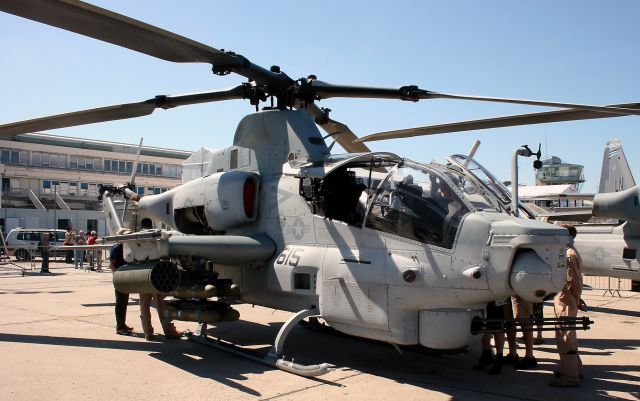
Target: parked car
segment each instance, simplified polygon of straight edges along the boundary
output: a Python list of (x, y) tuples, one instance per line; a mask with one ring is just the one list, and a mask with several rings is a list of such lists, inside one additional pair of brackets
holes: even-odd
[[(63, 245), (66, 231), (61, 229), (25, 228), (15, 228), (9, 232), (6, 238), (6, 242), (9, 254), (9, 256), (14, 256), (18, 260), (29, 260), (34, 257), (39, 256), (40, 252), (37, 248), (42, 236), (46, 233), (50, 233), (54, 234), (54, 239), (51, 243), (52, 246), (59, 246)], [(63, 250), (56, 253), (51, 256), (63, 255)]]

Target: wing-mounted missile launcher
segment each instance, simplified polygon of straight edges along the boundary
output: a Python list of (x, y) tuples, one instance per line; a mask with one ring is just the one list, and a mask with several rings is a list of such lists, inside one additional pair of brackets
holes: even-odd
[[(145, 116), (158, 110), (200, 103), (245, 99), (257, 110), (240, 121), (232, 146), (216, 153), (205, 176), (158, 195), (143, 197), (138, 203), (138, 215), (177, 229), (178, 234), (156, 229), (111, 237), (123, 243), (126, 266), (114, 274), (114, 286), (126, 292), (157, 292), (175, 297), (165, 311), (169, 318), (202, 323), (192, 339), (209, 345), (206, 325), (240, 318), (232, 305), (240, 301), (295, 312), (281, 328), (271, 351), (261, 362), (302, 375), (319, 375), (331, 368), (329, 364), (303, 365), (282, 359), (284, 342), (291, 329), (304, 318), (316, 316), (340, 332), (401, 345), (421, 345), (432, 348), (461, 348), (477, 340), (478, 333), (505, 329), (484, 325), (486, 303), (516, 295), (535, 303), (550, 298), (564, 284), (566, 229), (514, 217), (501, 186), (472, 160), (454, 155), (447, 165), (418, 163), (387, 152), (373, 152), (344, 124), (331, 119), (329, 109), (317, 107), (317, 101), (336, 97), (394, 99), (413, 102), (431, 99), (456, 99), (510, 103), (561, 108), (565, 110), (460, 122), (376, 134), (362, 139), (369, 140), (604, 117), (640, 114), (640, 104), (600, 106), (439, 93), (410, 85), (394, 89), (328, 84), (311, 75), (294, 81), (277, 66), (265, 69), (234, 52), (220, 50), (80, 1), (24, 0), (0, 0), (0, 10), (87, 36), (168, 61), (209, 63), (215, 75), (235, 74), (248, 80), (230, 89), (176, 96), (156, 96), (147, 100), (0, 125), (0, 136)], [(111, 197), (125, 195), (133, 199), (131, 187), (103, 187), (100, 192), (110, 233), (122, 232), (122, 226)], [(336, 142), (349, 154), (338, 155), (330, 152)]]

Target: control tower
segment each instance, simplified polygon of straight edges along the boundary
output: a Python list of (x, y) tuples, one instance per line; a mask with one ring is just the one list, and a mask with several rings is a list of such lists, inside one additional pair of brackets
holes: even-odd
[(552, 156), (542, 160), (542, 167), (536, 171), (536, 176), (535, 185), (549, 185), (572, 184), (579, 191), (582, 183), (584, 183), (583, 166), (576, 164), (564, 163), (558, 156)]

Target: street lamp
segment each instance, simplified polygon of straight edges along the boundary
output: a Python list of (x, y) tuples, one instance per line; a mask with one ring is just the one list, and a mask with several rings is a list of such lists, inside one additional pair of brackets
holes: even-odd
[(534, 152), (529, 149), (528, 145), (523, 145), (522, 147), (514, 151), (512, 158), (512, 183), (511, 181), (512, 189), (512, 211), (515, 217), (519, 217), (519, 210), (518, 187), (518, 164), (517, 157), (519, 156), (528, 157), (536, 155), (537, 159), (533, 164), (534, 169), (539, 169), (542, 165), (540, 159), (541, 155), (540, 146), (537, 152)]

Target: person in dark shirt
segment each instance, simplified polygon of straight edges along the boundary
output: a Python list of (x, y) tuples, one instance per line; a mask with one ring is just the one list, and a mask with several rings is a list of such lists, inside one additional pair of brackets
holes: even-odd
[(38, 245), (40, 249), (42, 261), (40, 273), (50, 273), (49, 266), (49, 256), (50, 248), (51, 234), (47, 233), (41, 234), (41, 239)]
[[(120, 335), (130, 335), (134, 329), (126, 325), (126, 315), (129, 298), (129, 294), (120, 292), (115, 288), (115, 306), (116, 328), (116, 333)], [(126, 263), (123, 257), (123, 247), (121, 243), (113, 245), (110, 252), (110, 269), (114, 272)]]

